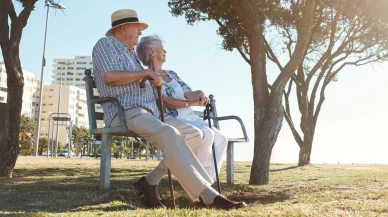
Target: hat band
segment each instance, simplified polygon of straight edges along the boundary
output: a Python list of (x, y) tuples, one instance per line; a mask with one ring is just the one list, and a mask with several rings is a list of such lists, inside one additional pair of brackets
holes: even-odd
[(120, 25), (124, 23), (133, 22), (137, 22), (139, 21), (137, 17), (127, 17), (129, 18), (125, 18), (117, 20), (113, 22), (112, 23), (112, 28), (116, 26)]

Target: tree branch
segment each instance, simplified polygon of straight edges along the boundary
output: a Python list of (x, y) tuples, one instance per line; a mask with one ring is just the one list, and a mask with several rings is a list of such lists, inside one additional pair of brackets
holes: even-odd
[(287, 115), (287, 111), (286, 113), (284, 109), (283, 114), (288, 124), (289, 125), (293, 135), (299, 147), (302, 147), (303, 141), (301, 138), (301, 137), (297, 131), (289, 115), (288, 113)]
[(27, 21), (32, 11), (37, 0), (30, 0), (24, 2), (24, 8), (17, 19), (16, 18), (15, 22), (12, 22), (11, 37), (10, 39), (14, 47), (15, 46), (19, 46), (21, 38), (22, 33), (22, 29), (27, 25)]
[(18, 18), (17, 17), (14, 7), (12, 0), (8, 0), (8, 8), (9, 16), (11, 20), (11, 24), (12, 22), (16, 22), (14, 21)]
[(283, 67), (274, 53), (272, 49), (269, 45), (266, 39), (264, 38), (266, 48), (267, 52), (267, 56), (268, 55), (270, 60), (274, 62), (278, 67), (281, 72), (283, 69)]
[[(279, 75), (275, 81), (273, 85), (273, 92), (271, 92), (271, 97), (280, 97), (286, 84), (301, 62), (308, 47), (309, 39), (311, 36), (314, 24), (314, 14), (316, 6), (316, 0), (306, 0), (303, 12), (303, 16), (300, 24), (304, 27), (298, 33), (297, 41), (294, 52), (289, 61), (285, 66), (283, 71)], [(274, 96), (273, 93), (275, 92), (277, 93)]]

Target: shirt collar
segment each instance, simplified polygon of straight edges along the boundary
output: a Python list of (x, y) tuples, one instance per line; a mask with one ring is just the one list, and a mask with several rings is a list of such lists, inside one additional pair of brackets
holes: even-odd
[(112, 36), (109, 36), (109, 37), (114, 44), (121, 49), (124, 49), (122, 50), (127, 51), (134, 52), (134, 49), (130, 50), (127, 49), (125, 44), (124, 43), (120, 41), (116, 38)]

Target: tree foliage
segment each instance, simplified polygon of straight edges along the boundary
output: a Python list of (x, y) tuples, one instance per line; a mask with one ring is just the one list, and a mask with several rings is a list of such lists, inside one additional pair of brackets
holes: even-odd
[(20, 121), (20, 125), (19, 136), (21, 141), (26, 141), (30, 138), (28, 137), (33, 137), (33, 132), (35, 131), (35, 127), (36, 125), (35, 121), (27, 116), (22, 115)]
[(73, 146), (77, 148), (83, 150), (82, 155), (84, 155), (88, 145), (92, 140), (92, 136), (90, 134), (88, 129), (82, 126), (80, 127), (73, 125), (72, 130), (72, 134)]
[(20, 147), (20, 155), (25, 155), (23, 156), (31, 155), (32, 153), (33, 145), (33, 141), (30, 139), (33, 137), (33, 133), (35, 130), (35, 121), (32, 119), (26, 116), (22, 115), (20, 121), (19, 139)]

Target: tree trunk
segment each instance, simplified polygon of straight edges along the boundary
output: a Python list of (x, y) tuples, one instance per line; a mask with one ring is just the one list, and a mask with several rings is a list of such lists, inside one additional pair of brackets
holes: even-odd
[[(268, 184), (269, 178), (270, 159), (271, 159), (272, 150), (275, 144), (282, 125), (283, 118), (282, 114), (283, 110), (282, 106), (276, 108), (268, 106), (267, 113), (262, 115), (266, 118), (255, 125), (255, 139), (254, 156), (252, 164), (251, 173), (249, 184), (257, 185), (261, 185)], [(256, 114), (256, 108), (255, 111)]]
[(0, 178), (12, 178), (13, 169), (15, 165), (20, 150), (19, 145), (19, 140), (18, 135), (20, 123), (20, 116), (22, 105), (22, 101), (24, 82), (22, 71), (20, 64), (18, 49), (16, 52), (4, 46), (3, 45), (2, 50), (7, 73), (7, 84), (8, 88), (7, 93), (7, 104), (0, 104), (0, 130), (0, 152)]
[(298, 166), (304, 166), (310, 164), (310, 159), (312, 147), (312, 140), (306, 140), (302, 143), (304, 144), (300, 147), (299, 156)]
[[(33, 0), (23, 1), (22, 6), (24, 7), (18, 17), (11, 0), (0, 0), (0, 44), (7, 74), (7, 104), (0, 104), (0, 178), (12, 178), (13, 169), (15, 165), (20, 150), (19, 145), (19, 138), (18, 136), (20, 124), (20, 118), (22, 103), (24, 81), (19, 54), (19, 47), (23, 29), (27, 25), (27, 21), (34, 6), (37, 0)], [(9, 27), (9, 22), (11, 25), (11, 30)]]

